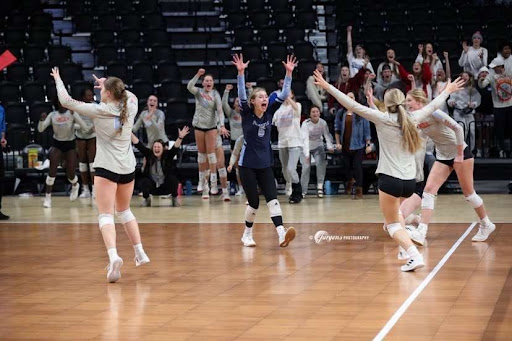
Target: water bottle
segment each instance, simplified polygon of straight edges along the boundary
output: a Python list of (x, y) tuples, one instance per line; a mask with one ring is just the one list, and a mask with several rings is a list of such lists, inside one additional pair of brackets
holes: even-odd
[(326, 180), (325, 183), (325, 193), (326, 195), (330, 195), (332, 194), (331, 191), (331, 182), (328, 180)]
[(237, 190), (236, 185), (236, 183), (234, 182), (230, 182), (230, 195), (235, 195)]
[(182, 196), (183, 194), (183, 186), (181, 182), (178, 185), (178, 191), (177, 189), (178, 195), (178, 196)]
[(185, 186), (186, 187), (185, 190), (186, 195), (188, 196), (192, 195), (192, 184), (191, 180), (187, 180)]
[[(22, 169), (23, 167), (23, 157), (20, 155), (19, 154), (16, 158), (16, 168), (18, 169)], [(0, 157), (2, 157), (1, 154)]]

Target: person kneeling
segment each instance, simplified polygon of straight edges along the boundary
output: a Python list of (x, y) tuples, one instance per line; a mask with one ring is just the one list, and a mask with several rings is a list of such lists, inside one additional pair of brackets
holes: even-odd
[(170, 150), (165, 149), (163, 140), (157, 140), (153, 143), (152, 150), (143, 145), (137, 137), (132, 134), (132, 142), (143, 155), (146, 159), (146, 163), (139, 183), (139, 187), (143, 193), (144, 200), (141, 207), (151, 207), (151, 201), (150, 194), (155, 195), (163, 195), (172, 194), (172, 206), (176, 207), (180, 206), (178, 200), (178, 180), (175, 174), (175, 167), (174, 158), (177, 154), (183, 139), (189, 132), (189, 127), (185, 126), (182, 130), (178, 129), (179, 135), (173, 146)]

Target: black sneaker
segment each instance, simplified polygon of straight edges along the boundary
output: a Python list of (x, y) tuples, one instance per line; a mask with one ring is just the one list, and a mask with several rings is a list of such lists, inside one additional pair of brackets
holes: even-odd
[(8, 216), (4, 214), (1, 212), (0, 213), (0, 220), (6, 220), (10, 219), (10, 216)]

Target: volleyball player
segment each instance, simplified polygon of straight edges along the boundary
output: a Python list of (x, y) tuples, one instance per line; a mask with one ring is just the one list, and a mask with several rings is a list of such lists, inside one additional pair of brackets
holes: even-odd
[(94, 162), (95, 176), (96, 203), (99, 213), (99, 225), (109, 257), (109, 264), (107, 268), (107, 281), (116, 283), (121, 277), (120, 269), (123, 264), (122, 258), (118, 255), (116, 247), (116, 233), (113, 214), (115, 213), (122, 224), (134, 248), (136, 266), (140, 266), (150, 261), (142, 246), (138, 223), (130, 208), (130, 203), (133, 192), (136, 161), (131, 145), (131, 134), (135, 116), (138, 109), (138, 101), (135, 95), (125, 89), (123, 81), (115, 77), (103, 78), (99, 79), (94, 76), (97, 83), (95, 87), (101, 89), (101, 104), (86, 103), (72, 99), (69, 95), (61, 79), (58, 68), (53, 68), (51, 74), (55, 79), (59, 99), (63, 106), (69, 109), (92, 118), (97, 133), (97, 154)]
[[(315, 71), (314, 73), (316, 84), (322, 87), (335, 97), (342, 106), (371, 121), (375, 124), (380, 142), (379, 161), (376, 173), (379, 174), (379, 201), (386, 223), (386, 230), (397, 243), (406, 250), (410, 257), (406, 264), (401, 267), (401, 271), (411, 271), (424, 267), (423, 258), (405, 230), (404, 225), (399, 216), (399, 208), (401, 200), (414, 194), (416, 169), (414, 153), (419, 149), (421, 141), (418, 131), (404, 108), (405, 98), (404, 94), (398, 89), (392, 89), (387, 91), (384, 98), (384, 102), (388, 112), (383, 113), (377, 110), (366, 107), (351, 99), (324, 80), (323, 76)], [(432, 111), (446, 99), (449, 93), (460, 90), (460, 82), (449, 83), (442, 95), (428, 106), (422, 109), (424, 112)]]
[[(93, 164), (96, 153), (96, 135), (94, 130), (88, 131), (84, 131), (82, 128), (75, 131), (76, 138), (76, 142), (78, 155), (79, 167), (82, 183), (82, 193), (80, 194), (80, 198), (87, 198), (91, 197), (91, 191), (89, 188), (89, 172), (90, 176), (92, 193), (94, 197), (94, 171)], [(94, 95), (92, 89), (86, 88), (81, 93), (81, 100), (87, 103), (92, 103), (94, 100)], [(93, 126), (92, 120), (88, 117), (83, 115), (79, 115), (86, 124)]]
[(244, 142), (240, 156), (239, 165), (241, 181), (249, 203), (246, 207), (245, 214), (245, 230), (241, 239), (244, 246), (256, 246), (252, 233), (252, 229), (259, 203), (258, 185), (265, 197), (271, 218), (276, 228), (280, 247), (286, 247), (295, 238), (296, 230), (292, 227), (285, 229), (283, 225), (282, 213), (279, 201), (277, 199), (277, 192), (275, 179), (272, 168), (273, 160), (273, 154), (270, 141), (272, 122), (272, 116), (286, 99), (290, 93), (292, 73), (296, 65), (296, 59), (292, 56), (287, 56), (287, 62), (282, 61), (286, 71), (285, 81), (282, 92), (277, 97), (274, 103), (269, 106), (269, 100), (266, 90), (262, 88), (254, 88), (248, 101), (244, 88), (245, 78), (244, 72), (250, 61), (244, 62), (242, 54), (238, 55), (234, 54), (233, 63), (238, 71), (238, 95), (240, 102)]

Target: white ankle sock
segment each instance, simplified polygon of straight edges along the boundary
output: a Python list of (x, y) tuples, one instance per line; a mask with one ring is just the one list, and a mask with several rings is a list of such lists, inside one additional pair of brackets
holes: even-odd
[(414, 245), (412, 246), (407, 249), (407, 253), (412, 257), (415, 257), (420, 255), (420, 254), (417, 248)]
[(117, 249), (115, 248), (110, 248), (106, 251), (108, 252), (110, 262), (111, 262), (116, 259), (119, 258), (119, 257), (117, 253)]
[(491, 222), (488, 216), (485, 216), (481, 221), (481, 223), (483, 226), (487, 226), (491, 224)]
[(247, 227), (246, 225), (244, 232), (246, 234), (251, 234), (252, 236), (252, 227)]
[(222, 188), (223, 195), (224, 194), (228, 194), (228, 189), (226, 188)]
[(144, 251), (143, 247), (141, 243), (133, 245), (134, 250), (136, 255), (138, 256), (144, 253)]
[(426, 232), (428, 229), (428, 224), (422, 223), (421, 222), (418, 226), (418, 229), (421, 230), (422, 230)]
[(280, 225), (281, 226), (277, 226), (276, 229), (277, 233), (280, 234), (284, 234), (285, 232), (284, 226)]

